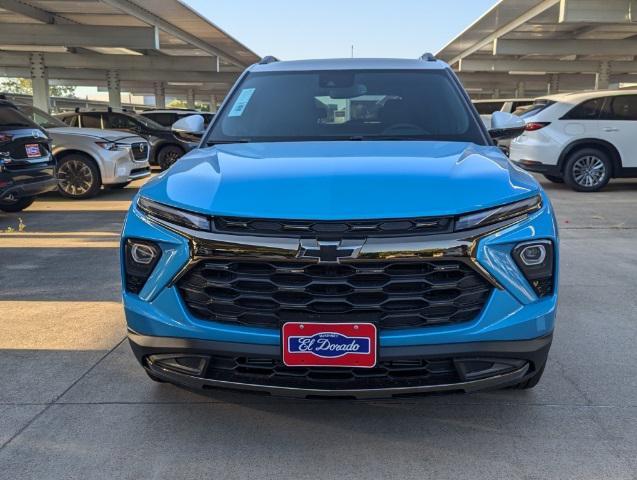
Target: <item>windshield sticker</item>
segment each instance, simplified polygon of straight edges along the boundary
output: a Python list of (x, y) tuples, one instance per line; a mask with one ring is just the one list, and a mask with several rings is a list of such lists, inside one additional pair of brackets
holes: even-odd
[(242, 115), (250, 100), (256, 88), (248, 88), (242, 90), (239, 95), (234, 104), (228, 116), (231, 117), (238, 117)]

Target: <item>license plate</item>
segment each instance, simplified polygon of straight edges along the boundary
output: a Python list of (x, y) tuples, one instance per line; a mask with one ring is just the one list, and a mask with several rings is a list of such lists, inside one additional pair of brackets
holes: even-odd
[(346, 367), (371, 368), (376, 365), (377, 357), (377, 330), (374, 324), (366, 323), (316, 323), (288, 322), (282, 326), (282, 345), (283, 361), (286, 366), (324, 367)]
[(37, 158), (41, 156), (40, 152), (40, 148), (39, 144), (28, 144), (26, 145), (25, 146), (26, 154), (28, 158)]

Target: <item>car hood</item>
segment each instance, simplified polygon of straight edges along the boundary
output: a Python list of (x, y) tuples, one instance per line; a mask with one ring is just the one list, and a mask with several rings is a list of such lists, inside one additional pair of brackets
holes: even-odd
[(116, 141), (133, 137), (139, 138), (139, 136), (128, 132), (123, 132), (115, 130), (107, 130), (87, 128), (67, 127), (56, 127), (47, 129), (47, 132), (54, 138), (57, 136), (74, 136), (93, 137), (109, 141)]
[(528, 197), (541, 188), (533, 177), (512, 165), (498, 148), (458, 142), (389, 141), (303, 142), (230, 144), (194, 150), (182, 158), (170, 169), (154, 178), (142, 189), (141, 194), (159, 202), (188, 210), (217, 215), (271, 218), (336, 220), (448, 215), (486, 208)]

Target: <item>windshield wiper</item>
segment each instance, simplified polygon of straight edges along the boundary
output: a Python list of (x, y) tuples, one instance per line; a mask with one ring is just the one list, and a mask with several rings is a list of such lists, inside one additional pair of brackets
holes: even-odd
[(208, 147), (221, 144), (227, 144), (246, 143), (250, 143), (250, 139), (244, 138), (236, 140), (209, 140), (206, 144)]

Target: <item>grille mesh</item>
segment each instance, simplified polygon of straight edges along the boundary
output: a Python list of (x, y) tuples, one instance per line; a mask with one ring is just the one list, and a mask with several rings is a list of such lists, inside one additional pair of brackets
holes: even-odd
[(474, 270), (462, 261), (427, 261), (377, 262), (355, 261), (347, 264), (225, 259), (202, 260), (192, 267), (178, 282), (178, 288), (190, 312), (198, 318), (244, 325), (277, 328), (287, 321), (363, 321), (375, 323), (379, 329), (415, 327), (465, 322), (474, 319), (481, 311), (491, 291), (491, 285)]

